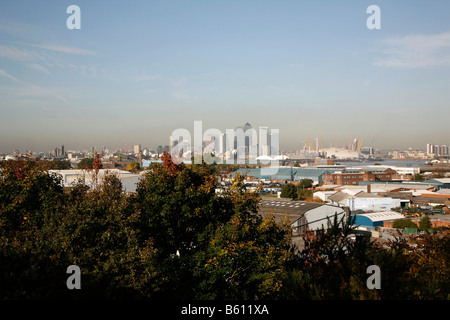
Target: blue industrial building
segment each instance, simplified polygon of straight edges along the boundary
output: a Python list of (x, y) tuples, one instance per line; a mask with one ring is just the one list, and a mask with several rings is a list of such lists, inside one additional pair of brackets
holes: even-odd
[(378, 212), (362, 214), (357, 214), (353, 217), (355, 217), (354, 225), (363, 226), (375, 227), (378, 226), (383, 226), (384, 221), (389, 221), (393, 220), (402, 219), (404, 218), (404, 216), (398, 213), (391, 211), (387, 211), (385, 212)]

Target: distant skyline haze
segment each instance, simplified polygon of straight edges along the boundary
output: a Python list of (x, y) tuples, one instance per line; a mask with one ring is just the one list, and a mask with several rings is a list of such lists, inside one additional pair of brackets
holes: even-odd
[[(169, 144), (169, 135), (177, 128), (193, 129), (194, 121), (202, 121), (204, 128), (217, 128), (223, 131), (249, 123), (256, 127), (265, 126), (279, 130), (281, 150), (297, 150), (303, 148), (305, 138), (322, 138), (325, 145), (337, 139), (339, 145), (362, 136), (364, 145), (382, 149), (425, 148), (427, 143), (450, 145), (450, 98), (450, 0), (417, 1), (357, 0), (339, 1), (261, 0), (85, 1), (43, 1), (17, 0), (0, 2), (0, 153), (12, 153), (14, 149), (46, 152), (64, 144), (67, 150), (106, 146), (112, 150), (119, 146), (138, 144), (152, 148)], [(370, 5), (378, 5), (381, 11), (381, 30), (370, 30), (365, 23), (370, 15), (366, 11)], [(70, 15), (66, 11), (71, 4), (81, 9), (81, 29), (68, 29), (66, 22)]]

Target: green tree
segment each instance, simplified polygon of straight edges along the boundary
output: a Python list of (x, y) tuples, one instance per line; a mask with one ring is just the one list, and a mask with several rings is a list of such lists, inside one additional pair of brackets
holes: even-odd
[(62, 200), (63, 192), (61, 178), (55, 174), (48, 174), (49, 163), (36, 159), (27, 158), (24, 160), (4, 160), (1, 165), (0, 186), (0, 224), (5, 232), (13, 232), (20, 231), (29, 227), (40, 227), (44, 222), (45, 216), (48, 212), (52, 212)]
[(298, 188), (297, 197), (298, 199), (303, 200), (312, 200), (313, 196), (313, 191), (311, 190), (306, 189), (302, 189)]
[(102, 298), (107, 299), (151, 297), (158, 284), (155, 275), (154, 248), (148, 235), (139, 236), (139, 230), (135, 228), (135, 224), (138, 219), (135, 209), (127, 195), (123, 192), (120, 180), (115, 175), (107, 175), (102, 181), (99, 189), (94, 189), (89, 192), (78, 192), (78, 201), (67, 206), (56, 235), (56, 240), (65, 256), (65, 260), (72, 264), (78, 265), (82, 271), (82, 282), (83, 290), (72, 292), (62, 292), (64, 296), (74, 298)]
[(192, 257), (197, 252), (205, 249), (209, 242), (210, 236), (219, 224), (224, 223), (230, 219), (232, 204), (224, 202), (224, 198), (216, 196), (214, 191), (216, 184), (215, 178), (210, 173), (208, 165), (175, 165), (168, 154), (163, 153), (163, 163), (152, 163), (150, 169), (138, 185), (135, 201), (136, 209), (139, 214), (138, 227), (143, 235), (151, 235), (156, 252), (156, 257), (158, 264), (158, 276), (162, 283), (160, 293), (161, 297), (192, 297), (192, 290), (195, 286), (196, 280), (192, 276), (192, 268), (194, 268), (195, 262)]
[[(360, 231), (354, 229), (353, 218), (330, 219), (327, 226), (304, 235), (304, 247), (296, 248), (292, 245), (291, 230), (288, 221), (277, 222), (273, 216), (263, 217), (258, 214), (260, 194), (246, 190), (243, 176), (237, 173), (229, 190), (217, 195), (214, 168), (208, 165), (175, 165), (166, 153), (161, 164), (155, 163), (140, 182), (136, 194), (128, 195), (123, 192), (121, 181), (115, 175), (106, 175), (97, 188), (90, 188), (80, 183), (65, 192), (58, 176), (49, 174), (50, 163), (30, 158), (21, 160), (0, 162), (0, 297), (4, 299), (154, 299), (162, 298), (203, 299), (448, 299), (450, 290), (450, 235), (429, 233), (410, 238), (399, 238), (380, 245), (363, 236), (351, 237)], [(82, 290), (68, 290), (66, 268), (73, 264), (78, 265), (82, 272)], [(381, 290), (371, 290), (366, 287), (367, 269), (371, 265), (378, 265), (381, 271)], [(399, 222), (400, 227), (412, 222)]]
[(399, 229), (408, 228), (417, 228), (417, 225), (410, 219), (406, 218), (404, 219), (399, 219), (394, 221), (393, 226), (395, 228), (401, 228)]
[(55, 159), (57, 160), (50, 161), (51, 165), (50, 168), (59, 170), (70, 169), (72, 168), (71, 164), (69, 160), (65, 160)]
[(430, 219), (426, 214), (424, 217), (423, 216), (419, 222), (419, 229), (422, 230), (426, 230), (431, 229), (432, 225), (431, 224)]
[(291, 183), (288, 183), (284, 185), (281, 190), (281, 195), (279, 195), (283, 198), (286, 198), (297, 199), (297, 186)]
[(313, 180), (309, 179), (301, 179), (298, 185), (298, 188), (301, 189), (305, 189), (312, 188), (313, 186)]
[(225, 198), (234, 204), (234, 213), (229, 221), (215, 231), (205, 252), (198, 256), (198, 266), (196, 273), (200, 280), (197, 298), (204, 299), (275, 299), (283, 295), (283, 284), (286, 267), (293, 258), (292, 244), (290, 235), (292, 231), (287, 222), (283, 223), (276, 223), (273, 216), (264, 218), (257, 214), (257, 207), (260, 199), (257, 193), (248, 192), (243, 185), (243, 177), (237, 176), (229, 193), (225, 193)]
[(94, 160), (94, 158), (86, 158), (82, 159), (78, 162), (77, 167), (79, 169), (92, 169)]
[(38, 159), (25, 158), (27, 159), (14, 161), (10, 160), (1, 162), (0, 187), (0, 281), (0, 296), (4, 299), (37, 299), (47, 296), (56, 280), (59, 269), (57, 264), (53, 263), (57, 258), (59, 251), (52, 240), (54, 239), (55, 229), (58, 225), (62, 206), (64, 201), (64, 194), (60, 177), (48, 173), (49, 163)]
[[(116, 177), (106, 177), (100, 189), (88, 191), (88, 187), (81, 184), (64, 193), (59, 176), (48, 174), (49, 163), (31, 159), (20, 161), (3, 162), (0, 178), (0, 263), (0, 296), (4, 299), (102, 298), (149, 297), (157, 282), (151, 282), (154, 268), (153, 258), (153, 248), (148, 240), (138, 241), (139, 230), (133, 229), (133, 222), (137, 219), (128, 197), (123, 194), (120, 182)], [(82, 269), (82, 282), (83, 290), (68, 291), (65, 282), (67, 278), (66, 268), (74, 263)]]
[(298, 199), (302, 200), (311, 199), (312, 201), (312, 197), (313, 191), (309, 189), (311, 189), (313, 185), (313, 180), (309, 179), (301, 179), (296, 187), (295, 192), (295, 197), (291, 197), (294, 199)]
[(350, 238), (354, 227), (351, 223), (346, 221), (344, 216), (339, 220), (336, 214), (333, 219), (329, 220), (327, 227), (324, 227), (315, 234), (310, 233), (304, 236), (305, 248), (300, 252), (301, 264), (301, 275), (303, 279), (299, 288), (304, 298), (311, 299), (359, 299), (362, 295), (366, 298), (373, 298), (372, 294), (369, 290), (365, 290), (365, 268), (372, 263), (367, 255), (370, 247), (370, 240), (366, 237), (359, 237), (356, 242)]
[(272, 296), (279, 288), (282, 271), (284, 247), (290, 244), (285, 227), (280, 227), (271, 220), (263, 219), (256, 213), (260, 199), (258, 192), (250, 192), (245, 188), (244, 177), (237, 172), (233, 185), (219, 196), (215, 194), (216, 181), (209, 165), (175, 165), (165, 153), (162, 164), (154, 163), (137, 188), (136, 203), (139, 212), (141, 231), (152, 236), (158, 268), (158, 277), (160, 285), (159, 297), (172, 298), (191, 298), (198, 299), (227, 298), (234, 299)]
[[(369, 299), (393, 299), (405, 297), (403, 287), (406, 281), (404, 276), (411, 265), (405, 257), (403, 243), (392, 242), (389, 251), (371, 241), (368, 236), (358, 235), (353, 224), (354, 218), (347, 219), (343, 217), (339, 219), (336, 215), (329, 220), (327, 226), (303, 236), (304, 242), (304, 247), (299, 254), (299, 260), (291, 265), (287, 275), (286, 285), (290, 287), (286, 292), (291, 299), (308, 299), (319, 300), (342, 299), (364, 300)], [(382, 290), (372, 290), (367, 288), (366, 281), (368, 277), (367, 268), (371, 265), (378, 265), (382, 271), (381, 276)], [(355, 240), (350, 236), (356, 234)]]
[(282, 293), (285, 269), (287, 264), (292, 258), (292, 253), (289, 249), (292, 245), (289, 237), (290, 229), (287, 225), (282, 226), (276, 223), (273, 218), (263, 218), (258, 215), (249, 213), (237, 213), (225, 226), (217, 231), (205, 253), (200, 256), (196, 274), (200, 280), (199, 288), (197, 297), (201, 299), (278, 299)]
[(409, 244), (407, 256), (410, 262), (410, 267), (406, 273), (405, 277), (409, 286), (408, 299), (431, 300), (448, 300), (450, 297), (450, 235), (439, 236), (429, 233), (414, 237)]
[(411, 179), (413, 181), (424, 181), (425, 179), (423, 175), (419, 173), (415, 174)]

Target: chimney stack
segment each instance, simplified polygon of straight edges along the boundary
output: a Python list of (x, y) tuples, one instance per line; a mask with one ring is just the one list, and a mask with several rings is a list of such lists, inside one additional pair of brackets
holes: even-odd
[(367, 186), (367, 193), (371, 193), (371, 186), (369, 183)]

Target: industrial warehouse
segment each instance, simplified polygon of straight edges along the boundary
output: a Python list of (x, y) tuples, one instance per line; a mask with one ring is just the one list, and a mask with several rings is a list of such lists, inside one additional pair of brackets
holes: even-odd
[[(410, 219), (414, 224), (418, 225), (421, 219), (426, 216), (430, 218), (431, 227), (450, 227), (450, 191), (448, 178), (431, 178), (420, 180), (414, 179), (421, 173), (421, 168), (409, 166), (375, 165), (346, 166), (345, 164), (334, 164), (334, 161), (315, 160), (314, 165), (290, 166), (279, 166), (275, 174), (269, 175), (264, 173), (261, 167), (240, 168), (236, 172), (247, 177), (247, 185), (255, 189), (259, 183), (262, 198), (258, 212), (263, 216), (273, 215), (278, 221), (284, 221), (292, 227), (293, 240), (297, 245), (301, 245), (300, 237), (308, 232), (315, 232), (319, 229), (327, 227), (327, 223), (332, 221), (335, 215), (339, 218), (354, 218), (355, 230), (364, 231), (374, 240), (381, 241), (390, 240), (399, 235), (399, 230), (393, 226), (396, 220)], [(293, 199), (281, 197), (283, 186), (290, 184), (299, 185), (305, 180), (309, 180), (313, 186), (310, 190), (312, 195), (307, 199)], [(268, 185), (279, 184), (277, 191), (268, 192)], [(405, 235), (419, 231), (414, 229), (405, 231)], [(355, 141), (353, 151), (359, 150)]]
[(273, 215), (278, 222), (288, 222), (293, 228), (295, 235), (304, 233), (309, 230), (316, 230), (327, 227), (328, 221), (336, 215), (340, 220), (345, 215), (345, 211), (343, 208), (333, 205), (307, 202), (303, 201), (296, 201), (288, 199), (276, 199), (264, 198), (260, 203), (259, 213), (265, 217)]

